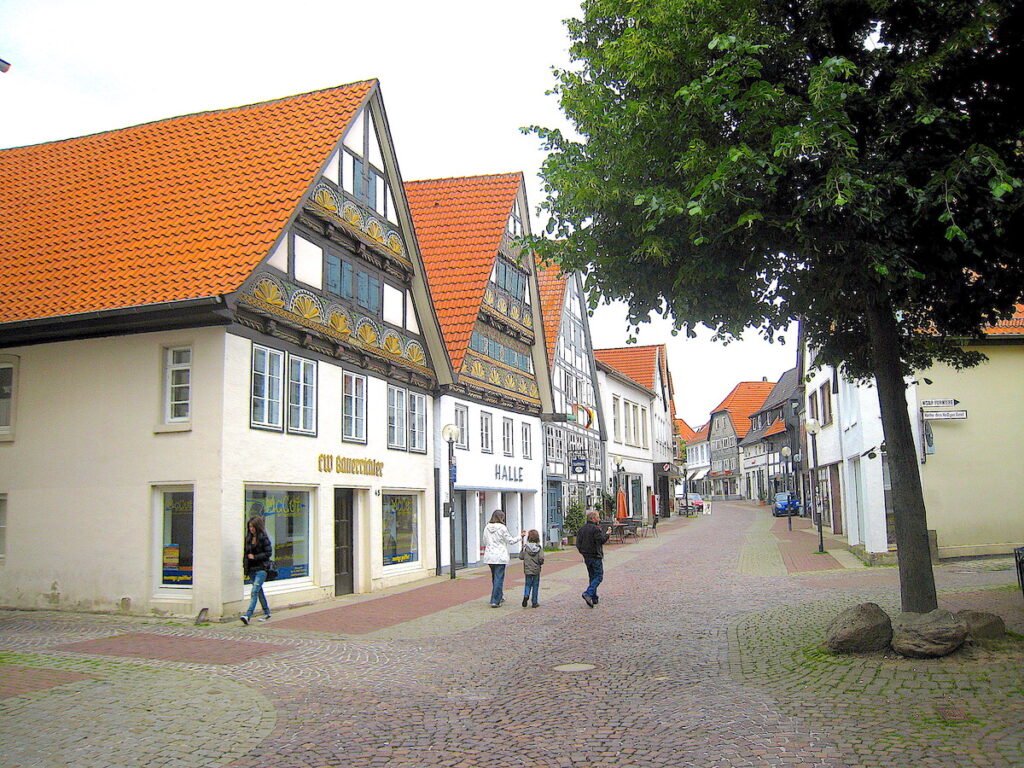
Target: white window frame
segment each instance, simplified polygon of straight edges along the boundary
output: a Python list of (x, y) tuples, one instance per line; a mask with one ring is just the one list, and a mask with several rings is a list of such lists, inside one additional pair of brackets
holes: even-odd
[(409, 430), (408, 441), (408, 451), (419, 453), (427, 453), (427, 404), (426, 395), (409, 391), (407, 398), (407, 421)]
[(481, 452), (490, 454), (493, 453), (493, 414), (487, 411), (481, 411), (480, 416), (480, 424)]
[(406, 450), (408, 425), (407, 416), (407, 390), (388, 384), (387, 415), (387, 433), (388, 449)]
[(469, 409), (466, 405), (454, 404), (453, 415), (454, 424), (459, 428), (460, 434), (459, 440), (454, 442), (454, 446), (459, 449), (468, 450), (469, 446), (469, 431), (468, 427), (469, 419)]
[[(343, 370), (342, 409), (342, 441), (366, 444), (367, 376)], [(346, 406), (352, 402), (352, 411), (350, 415)]]
[(0, 425), (0, 442), (13, 441), (15, 431), (17, 408), (18, 393), (19, 357), (12, 355), (0, 355), (0, 369), (10, 370), (11, 384), (9, 403), (9, 414), (8, 423)]
[[(164, 348), (164, 423), (188, 423), (191, 419), (192, 368), (193, 352), (191, 345), (182, 345)], [(187, 383), (183, 385), (174, 383), (174, 374), (181, 371), (187, 372)], [(174, 363), (175, 353), (188, 352), (188, 363)], [(185, 400), (175, 400), (175, 390), (185, 388), (186, 396)], [(185, 414), (177, 416), (173, 413), (175, 405), (185, 404)]]
[[(284, 403), (283, 392), (286, 357), (284, 352), (261, 345), (253, 344), (251, 371), (250, 402), (250, 425), (255, 428), (267, 429), (277, 431), (282, 431), (284, 422)], [(273, 403), (277, 405), (277, 420), (265, 419), (261, 421), (255, 418), (255, 408), (258, 398), (255, 393), (257, 377), (261, 377), (265, 382), (264, 395), (259, 400), (265, 404), (264, 411), (265, 416), (270, 413), (269, 405)], [(266, 361), (277, 358), (279, 365), (279, 372), (276, 378), (270, 373), (270, 365), (266, 367), (265, 371), (261, 373), (257, 371), (256, 366), (257, 356), (264, 353)]]
[(523, 422), (522, 427), (521, 439), (522, 441), (522, 455), (524, 459), (528, 460), (532, 459), (532, 428), (530, 424)]
[[(293, 355), (288, 355), (287, 368), (288, 372), (287, 387), (287, 429), (289, 433), (315, 436), (317, 431), (317, 361)], [(312, 382), (307, 382), (304, 374), (308, 371), (312, 372)], [(294, 367), (297, 363), (299, 374), (298, 380), (294, 375)], [(297, 394), (298, 398), (292, 398)]]
[[(164, 493), (192, 493), (194, 505), (196, 496), (194, 485), (151, 485), (152, 501), (152, 571), (153, 587), (152, 592), (155, 597), (180, 598), (183, 592), (190, 592), (195, 584), (195, 571), (193, 558), (193, 583), (180, 585), (170, 584), (163, 584), (163, 546), (164, 520), (163, 497)], [(193, 506), (193, 549), (196, 542), (195, 513), (195, 507)]]
[(0, 492), (0, 562), (4, 562), (7, 553), (6, 546), (7, 516), (7, 495)]
[(508, 457), (514, 456), (514, 422), (512, 418), (503, 417), (502, 426), (503, 454)]

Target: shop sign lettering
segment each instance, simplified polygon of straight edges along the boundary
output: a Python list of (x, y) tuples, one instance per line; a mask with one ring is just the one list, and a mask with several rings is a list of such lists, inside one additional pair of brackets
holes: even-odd
[(495, 465), (495, 479), (510, 482), (523, 482), (524, 478), (524, 468), (507, 465)]
[(384, 463), (367, 459), (354, 459), (338, 455), (320, 454), (318, 458), (318, 471), (328, 473), (332, 472), (342, 474), (354, 474), (381, 477)]

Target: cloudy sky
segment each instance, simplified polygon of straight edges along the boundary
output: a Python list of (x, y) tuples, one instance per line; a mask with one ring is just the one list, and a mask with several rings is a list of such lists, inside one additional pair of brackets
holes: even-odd
[[(536, 173), (543, 158), (535, 138), (519, 132), (524, 124), (563, 125), (554, 97), (544, 95), (554, 82), (550, 67), (567, 63), (567, 38), (561, 20), (578, 14), (578, 0), (521, 0), (517, 4), (479, 0), (379, 0), (369, 3), (346, 0), (277, 2), (218, 0), (149, 3), (136, 0), (0, 0), (0, 58), (12, 64), (9, 72), (0, 75), (0, 148), (78, 136), (182, 114), (241, 105), (369, 78), (379, 78), (404, 180), (523, 170), (533, 207), (541, 200)], [(679, 413), (697, 427), (738, 380), (777, 379), (795, 361), (794, 345), (768, 345), (753, 338), (725, 347), (701, 340), (672, 339), (663, 320), (642, 330), (638, 343), (668, 343)], [(625, 313), (620, 307), (603, 307), (591, 322), (599, 346), (616, 346), (626, 342)]]

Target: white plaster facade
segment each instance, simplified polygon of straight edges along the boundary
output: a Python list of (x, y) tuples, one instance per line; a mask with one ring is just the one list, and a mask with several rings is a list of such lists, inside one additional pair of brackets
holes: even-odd
[[(606, 469), (607, 475), (612, 481), (612, 492), (620, 488), (625, 491), (628, 511), (631, 516), (650, 517), (654, 495), (654, 465), (655, 455), (651, 438), (653, 430), (652, 410), (655, 400), (655, 393), (598, 362), (598, 388), (603, 410), (607, 415), (609, 433), (606, 448), (608, 463)], [(634, 412), (641, 414), (639, 422), (632, 417)], [(627, 423), (626, 408), (630, 413)]]

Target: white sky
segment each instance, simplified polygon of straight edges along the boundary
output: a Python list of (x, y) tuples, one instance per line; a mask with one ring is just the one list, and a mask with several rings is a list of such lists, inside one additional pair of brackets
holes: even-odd
[[(345, 0), (276, 2), (224, 0), (181, 0), (166, 4), (124, 0), (0, 0), (0, 57), (12, 64), (9, 72), (0, 75), (0, 148), (72, 137), (188, 113), (247, 104), (369, 78), (379, 78), (404, 180), (523, 170), (532, 207), (541, 200), (537, 171), (543, 158), (536, 138), (519, 132), (523, 125), (563, 126), (555, 99), (544, 94), (554, 83), (550, 67), (567, 63), (567, 36), (560, 20), (578, 14), (579, 0), (521, 0), (516, 4), (473, 0), (376, 0), (370, 3)], [(726, 347), (701, 339), (672, 338), (666, 323), (656, 323), (640, 332), (639, 344), (668, 343), (679, 414), (696, 428), (738, 380), (776, 379), (795, 362), (794, 347), (749, 340)], [(591, 322), (597, 346), (620, 346), (627, 340), (623, 309), (603, 306)]]

